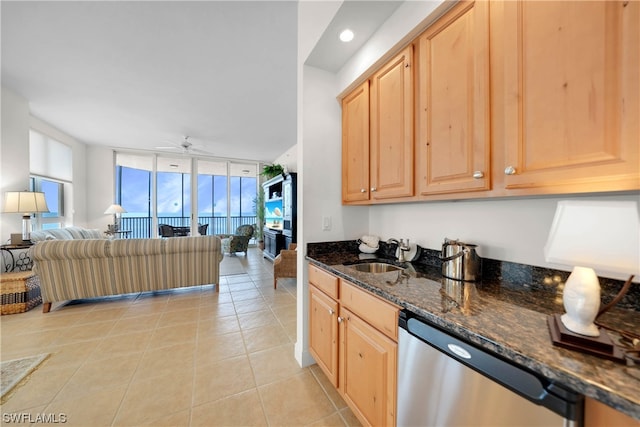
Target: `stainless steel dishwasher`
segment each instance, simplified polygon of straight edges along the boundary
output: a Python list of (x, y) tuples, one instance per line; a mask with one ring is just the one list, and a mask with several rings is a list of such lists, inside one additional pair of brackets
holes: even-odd
[(447, 333), (427, 321), (402, 311), (399, 324), (397, 426), (545, 426), (583, 426), (584, 397), (522, 367), (517, 366)]

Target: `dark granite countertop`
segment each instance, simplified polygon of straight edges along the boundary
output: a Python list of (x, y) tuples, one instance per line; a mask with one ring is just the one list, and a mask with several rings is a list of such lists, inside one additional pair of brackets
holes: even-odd
[[(421, 259), (409, 264), (407, 270), (375, 274), (360, 272), (344, 264), (370, 261), (371, 256), (359, 255), (356, 242), (309, 243), (307, 257), (310, 262), (440, 326), (451, 333), (530, 369), (585, 395), (600, 401), (636, 419), (640, 419), (640, 366), (632, 366), (566, 349), (552, 345), (546, 321), (549, 314), (563, 313), (562, 297), (557, 290), (558, 275), (553, 274), (528, 280), (535, 283), (512, 283), (504, 278), (513, 272), (506, 272), (514, 265), (504, 264), (502, 272), (486, 272), (497, 267), (485, 262), (482, 280), (477, 282), (462, 282), (444, 278), (436, 262), (428, 262), (434, 251), (424, 250)], [(598, 321), (614, 328), (636, 332), (640, 331), (640, 312), (617, 307), (603, 315)], [(379, 253), (374, 257), (390, 259), (387, 255)]]

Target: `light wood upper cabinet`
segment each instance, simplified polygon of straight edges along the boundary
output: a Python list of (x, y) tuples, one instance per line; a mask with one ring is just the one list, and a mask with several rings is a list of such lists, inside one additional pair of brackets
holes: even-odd
[(414, 116), (413, 49), (410, 45), (374, 74), (370, 79), (370, 196), (372, 200), (412, 196), (414, 192)]
[(417, 41), (418, 56), (417, 77), (418, 104), (417, 147), (419, 160), (418, 173), (420, 193), (424, 195), (489, 189), (491, 181), (490, 160), (489, 38), (489, 2), (460, 2), (419, 37)]
[(345, 203), (369, 200), (369, 81), (361, 85), (343, 99), (342, 104), (342, 196)]
[[(559, 1), (496, 0), (488, 1), (459, 1), (391, 60), (368, 77), (368, 81), (343, 99), (343, 203), (368, 204), (409, 201), (585, 193), (640, 190), (640, 2), (608, 0), (580, 1)], [(369, 116), (363, 111), (368, 101)]]
[(503, 35), (492, 48), (503, 61), (504, 98), (496, 100), (496, 108), (504, 108), (502, 121), (505, 149), (504, 186), (509, 190), (530, 189), (526, 194), (540, 194), (563, 191), (605, 191), (639, 189), (640, 183), (639, 134), (640, 110), (639, 105), (640, 3), (632, 1), (508, 1), (492, 5), (492, 25), (498, 26)]

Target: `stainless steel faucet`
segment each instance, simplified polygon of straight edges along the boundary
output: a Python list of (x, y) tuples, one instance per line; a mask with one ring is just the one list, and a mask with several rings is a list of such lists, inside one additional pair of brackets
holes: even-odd
[(394, 238), (390, 238), (387, 240), (387, 244), (396, 243), (398, 247), (399, 251), (398, 256), (397, 258), (398, 262), (406, 262), (405, 256), (405, 252), (409, 251), (410, 249), (409, 239), (407, 239), (406, 244), (404, 243), (403, 239), (398, 240)]

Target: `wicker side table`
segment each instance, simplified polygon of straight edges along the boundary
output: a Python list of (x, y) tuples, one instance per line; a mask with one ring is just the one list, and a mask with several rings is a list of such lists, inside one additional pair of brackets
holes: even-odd
[(25, 271), (23, 272), (12, 272), (0, 274), (0, 287), (1, 303), (0, 307), (1, 315), (21, 313), (25, 312), (42, 303), (41, 291), (37, 276), (31, 271)]

